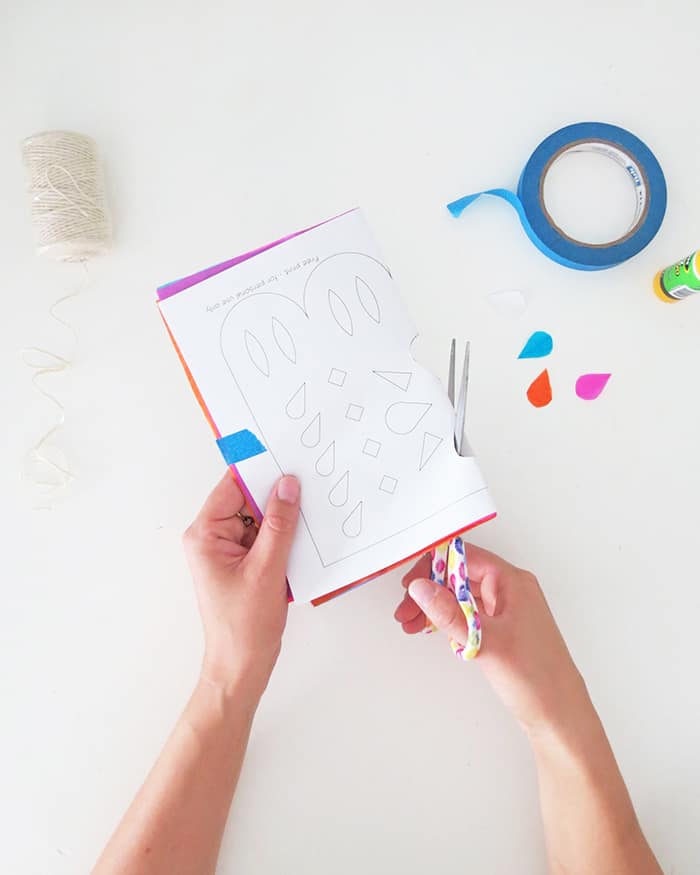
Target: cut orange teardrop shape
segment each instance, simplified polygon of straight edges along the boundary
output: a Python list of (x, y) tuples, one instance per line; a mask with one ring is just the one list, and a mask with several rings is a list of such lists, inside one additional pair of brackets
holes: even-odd
[(540, 374), (531, 384), (527, 391), (527, 397), (532, 405), (539, 408), (548, 405), (552, 399), (552, 391), (548, 372), (546, 368)]

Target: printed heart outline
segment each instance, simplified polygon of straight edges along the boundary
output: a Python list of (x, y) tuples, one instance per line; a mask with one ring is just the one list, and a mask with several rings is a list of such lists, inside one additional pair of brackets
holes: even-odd
[[(234, 304), (223, 319), (220, 334), (221, 353), (245, 403), (259, 436), (270, 452), (280, 472), (294, 468), (284, 460), (290, 454), (284, 449), (293, 422), (283, 414), (284, 406), (304, 381), (307, 404), (305, 413), (299, 421), (293, 423), (293, 429), (306, 428), (317, 411), (313, 396), (318, 366), (309, 350), (319, 338), (315, 319), (321, 318), (327, 328), (334, 318), (332, 312), (318, 309), (327, 291), (324, 274), (327, 267), (337, 265), (338, 259), (349, 260), (350, 269), (344, 273), (345, 286), (336, 291), (360, 331), (349, 336), (338, 324), (326, 345), (328, 349), (317, 357), (325, 366), (345, 343), (363, 342), (374, 336), (372, 352), (380, 355), (380, 359), (369, 361), (366, 378), (368, 382), (372, 379), (371, 390), (384, 410), (398, 401), (404, 391), (378, 378), (369, 364), (379, 364), (384, 370), (396, 372), (409, 367), (420, 382), (438, 382), (434, 376), (416, 364), (413, 355), (413, 345), (417, 334), (397, 295), (390, 272), (378, 260), (360, 253), (346, 252), (330, 256), (315, 266), (304, 283), (303, 306), (280, 292), (260, 292)], [(338, 531), (342, 530), (349, 511), (363, 501), (363, 520), (371, 519), (370, 511), (385, 508), (380, 502), (392, 500), (394, 492), (379, 491), (379, 483), (401, 472), (377, 468), (376, 493), (352, 492), (345, 506), (335, 511), (327, 500), (328, 491), (342, 473), (358, 463), (341, 443), (335, 443), (335, 474), (319, 476), (318, 468), (303, 480), (307, 501), (303, 516), (304, 523), (325, 567), (396, 532), (384, 533), (387, 513), (379, 522), (380, 531), (365, 529), (346, 550), (342, 540), (323, 544), (313, 534), (318, 527), (309, 515), (318, 506), (325, 516), (335, 512)], [(243, 358), (245, 347), (240, 341), (240, 332), (250, 329), (251, 320), (245, 311), (257, 313), (256, 324), (265, 323), (265, 331), (252, 330), (269, 360), (269, 375), (254, 372)], [(286, 376), (275, 396), (279, 401), (279, 414), (271, 418), (265, 410), (259, 410), (249, 396), (255, 393), (255, 385), (274, 378), (279, 365), (286, 369)], [(452, 411), (448, 404), (447, 420), (436, 411), (426, 418), (412, 436), (404, 434), (394, 440), (415, 440), (416, 468), (422, 455), (425, 430), (438, 435), (451, 434)], [(381, 315), (392, 316), (392, 332), (399, 321), (400, 332), (389, 336), (358, 296), (352, 297), (358, 278), (370, 286)], [(292, 338), (298, 358), (295, 363), (276, 343), (270, 328), (276, 320)], [(323, 432), (323, 422), (318, 445), (308, 449), (309, 468), (336, 435)], [(357, 268), (357, 263), (374, 265), (375, 276), (385, 276), (385, 284), (378, 288), (362, 269)], [(411, 510), (413, 517), (403, 520), (404, 528), (418, 524), (420, 515)], [(454, 464), (473, 463), (455, 456)], [(444, 440), (444, 452), (453, 445), (451, 440)], [(422, 467), (414, 481), (424, 480)], [(462, 491), (454, 495), (455, 501), (465, 497)], [(317, 493), (310, 502), (307, 496), (316, 489)], [(232, 327), (238, 337), (228, 338)], [(390, 438), (382, 436), (382, 444), (390, 443)], [(431, 482), (428, 469), (424, 483)], [(392, 458), (386, 446), (384, 456)]]

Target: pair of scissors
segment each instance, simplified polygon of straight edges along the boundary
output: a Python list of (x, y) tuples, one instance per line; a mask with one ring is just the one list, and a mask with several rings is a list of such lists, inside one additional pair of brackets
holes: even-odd
[[(473, 659), (478, 655), (481, 644), (481, 624), (478, 609), (470, 588), (466, 553), (463, 539), (458, 535), (436, 546), (431, 553), (432, 564), (431, 579), (453, 592), (464, 614), (467, 624), (467, 639), (465, 645), (450, 638), (450, 646), (457, 657), (465, 661)], [(448, 396), (455, 411), (454, 430), (454, 446), (460, 456), (468, 455), (468, 448), (464, 435), (469, 367), (470, 343), (466, 342), (459, 394), (455, 405), (455, 378), (456, 340), (452, 339), (451, 346), (448, 379)], [(435, 630), (431, 623), (426, 631)]]

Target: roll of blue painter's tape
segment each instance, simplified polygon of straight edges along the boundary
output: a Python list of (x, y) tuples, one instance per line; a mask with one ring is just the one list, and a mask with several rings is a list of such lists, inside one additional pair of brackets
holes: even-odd
[[(528, 236), (538, 249), (551, 259), (569, 268), (592, 271), (613, 267), (631, 258), (647, 246), (660, 228), (666, 210), (667, 192), (664, 176), (657, 159), (643, 142), (625, 129), (605, 123), (585, 122), (567, 126), (548, 136), (535, 150), (525, 165), (517, 187), (517, 193), (501, 188), (487, 190), (463, 197), (446, 205), (452, 215), (457, 217), (474, 201), (484, 195), (501, 197), (514, 207)], [(631, 227), (621, 238), (602, 244), (585, 243), (569, 236), (557, 226), (545, 207), (543, 196), (545, 178), (554, 163), (564, 156), (575, 152), (594, 152), (614, 160), (626, 170), (635, 189), (636, 209)]]

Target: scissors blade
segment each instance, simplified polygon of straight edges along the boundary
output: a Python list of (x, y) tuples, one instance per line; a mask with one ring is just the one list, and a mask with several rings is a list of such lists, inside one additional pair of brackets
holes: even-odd
[(466, 341), (464, 359), (458, 399), (455, 411), (455, 422), (454, 433), (455, 447), (459, 455), (463, 455), (464, 443), (464, 430), (466, 415), (466, 406), (469, 375), (470, 341)]
[(455, 370), (456, 348), (456, 340), (454, 337), (451, 342), (448, 377), (448, 384), (447, 389), (450, 402), (453, 408), (455, 403)]

